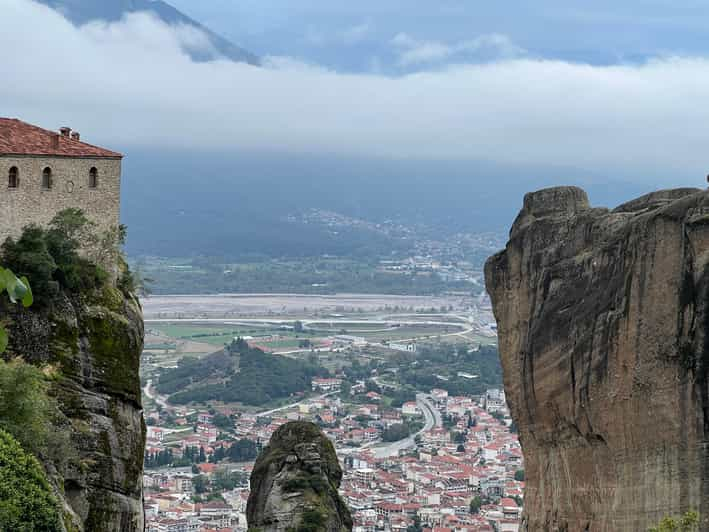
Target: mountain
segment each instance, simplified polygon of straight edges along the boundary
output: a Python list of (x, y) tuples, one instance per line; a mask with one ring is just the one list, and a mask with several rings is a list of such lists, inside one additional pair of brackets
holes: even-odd
[(200, 30), (206, 34), (216, 54), (198, 50), (190, 49), (186, 50), (195, 61), (208, 61), (223, 57), (235, 61), (257, 65), (261, 62), (257, 56), (237, 46), (181, 12), (172, 6), (160, 0), (38, 0), (40, 2), (60, 12), (74, 24), (81, 25), (93, 20), (103, 20), (109, 22), (117, 21), (127, 14), (138, 12), (148, 12), (153, 14), (162, 21), (171, 25), (183, 24)]
[(512, 221), (524, 192), (532, 186), (559, 184), (584, 184), (594, 201), (617, 204), (639, 193), (644, 185), (608, 180), (578, 169), (503, 165), (476, 162), (406, 161), (326, 155), (307, 155), (237, 151), (226, 153), (194, 149), (180, 151), (117, 145), (118, 150), (127, 154), (123, 166), (122, 195), (122, 220), (129, 228), (128, 251), (132, 256), (151, 255), (183, 257), (187, 255), (229, 256), (264, 255), (269, 257), (330, 255), (369, 257), (400, 249), (400, 244), (385, 236), (354, 227), (345, 235), (339, 228), (337, 236), (326, 226), (288, 221), (289, 216), (312, 208), (325, 210), (376, 223), (392, 220), (411, 226), (423, 225), (437, 229), (440, 237), (460, 232), (500, 231)]
[(498, 324), (499, 346), (508, 403), (519, 432), (525, 459), (525, 530), (544, 530), (630, 532), (646, 530), (664, 518), (695, 510), (703, 517), (700, 530), (709, 530), (709, 393), (709, 192), (696, 189), (676, 189), (652, 193), (611, 210), (590, 207), (585, 191), (575, 187), (560, 187), (527, 194), (505, 250), (487, 261), (486, 280)]

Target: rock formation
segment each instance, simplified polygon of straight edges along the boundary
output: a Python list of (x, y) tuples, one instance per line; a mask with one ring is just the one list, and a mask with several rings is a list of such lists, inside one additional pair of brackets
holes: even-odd
[(709, 192), (691, 189), (654, 192), (612, 210), (591, 208), (584, 192), (576, 187), (560, 187), (528, 194), (511, 230), (507, 249), (487, 260), (486, 281), (497, 321), (506, 392), (512, 415), (519, 428), (526, 463), (525, 522), (529, 531), (642, 531), (666, 516), (697, 509), (702, 517), (702, 530), (709, 530), (709, 378)]
[(11, 341), (7, 357), (21, 356), (26, 362), (53, 367), (55, 374), (50, 390), (60, 406), (62, 418), (52, 430), (69, 434), (70, 457), (67, 464), (60, 466), (48, 459), (43, 464), (62, 504), (64, 525), (68, 531), (89, 532), (143, 532), (144, 516), (142, 504), (142, 479), (145, 430), (142, 414), (140, 382), (138, 372), (143, 343), (143, 327), (142, 312), (136, 299), (111, 286), (105, 286), (100, 292), (88, 294), (58, 295), (47, 307), (23, 309), (13, 306), (6, 310), (11, 315), (8, 323)]
[(251, 491), (247, 507), (247, 518), (250, 530), (259, 530), (265, 532), (279, 532), (292, 531), (297, 532), (316, 531), (339, 532), (352, 530), (351, 514), (337, 492), (342, 475), (333, 444), (315, 424), (304, 422), (290, 422), (280, 427), (273, 435), (269, 443), (257, 460), (251, 476)]

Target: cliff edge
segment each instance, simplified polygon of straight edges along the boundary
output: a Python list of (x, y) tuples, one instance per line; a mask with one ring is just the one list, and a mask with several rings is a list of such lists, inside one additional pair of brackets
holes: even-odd
[(649, 194), (612, 210), (591, 208), (584, 190), (563, 186), (528, 194), (511, 230), (506, 249), (489, 259), (484, 272), (497, 322), (505, 388), (525, 456), (525, 530), (634, 532), (647, 529), (665, 516), (678, 515), (692, 509), (700, 512), (703, 530), (709, 530), (709, 192), (692, 189), (665, 190)]
[(67, 448), (62, 450), (62, 461), (53, 456), (39, 456), (61, 506), (63, 527), (70, 532), (141, 532), (145, 529), (142, 502), (142, 479), (145, 430), (142, 414), (139, 366), (143, 343), (143, 324), (141, 306), (132, 295), (107, 284), (102, 289), (83, 293), (59, 293), (49, 302), (26, 309), (13, 306), (6, 309), (10, 344), (6, 359), (18, 358), (51, 372), (49, 393), (58, 405), (60, 416), (53, 420), (50, 430), (64, 436)]
[(333, 444), (315, 424), (304, 422), (290, 422), (280, 427), (273, 435), (269, 443), (257, 460), (251, 476), (251, 491), (247, 506), (247, 519), (250, 531), (283, 532), (288, 531), (301, 532), (312, 531), (343, 532), (352, 530), (352, 520), (349, 510), (338, 494), (342, 475)]

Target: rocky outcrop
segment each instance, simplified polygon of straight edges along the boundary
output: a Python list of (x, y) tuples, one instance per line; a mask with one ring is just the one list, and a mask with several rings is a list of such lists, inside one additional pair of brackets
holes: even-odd
[(583, 190), (566, 186), (528, 194), (513, 227), (505, 250), (487, 260), (486, 280), (497, 321), (505, 387), (512, 414), (518, 426), (526, 463), (525, 518), (527, 530), (632, 532), (645, 530), (664, 516), (681, 514), (690, 509), (698, 510), (703, 518), (702, 530), (709, 530), (709, 224), (709, 193), (693, 189), (659, 191), (610, 210), (591, 208)]
[(352, 529), (351, 514), (337, 492), (342, 475), (333, 444), (315, 424), (304, 422), (290, 422), (280, 427), (273, 435), (269, 443), (257, 460), (251, 476), (251, 491), (247, 507), (247, 518), (250, 530), (258, 530), (266, 532), (311, 531), (344, 532)]
[(109, 285), (93, 294), (58, 295), (49, 305), (21, 309), (14, 306), (8, 309), (11, 344), (6, 357), (22, 357), (25, 361), (45, 367), (53, 376), (49, 393), (56, 398), (61, 414), (52, 430), (66, 435), (67, 448), (56, 453), (57, 457), (40, 457), (62, 505), (64, 525), (68, 531), (91, 532), (142, 532), (144, 528), (142, 500), (142, 479), (145, 430), (142, 414), (139, 365), (143, 342), (143, 323), (141, 309), (136, 299)]

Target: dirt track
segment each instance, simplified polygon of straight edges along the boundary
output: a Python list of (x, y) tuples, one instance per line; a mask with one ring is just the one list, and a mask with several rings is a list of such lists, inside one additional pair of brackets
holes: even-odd
[(463, 304), (464, 298), (459, 296), (451, 297), (406, 296), (346, 294), (330, 295), (263, 294), (240, 294), (236, 295), (224, 295), (152, 296), (142, 300), (145, 318), (196, 317), (227, 317), (303, 313), (306, 308), (308, 313), (317, 312), (350, 312), (355, 311), (372, 312), (388, 307), (423, 309), (438, 308), (451, 305), (458, 308)]

